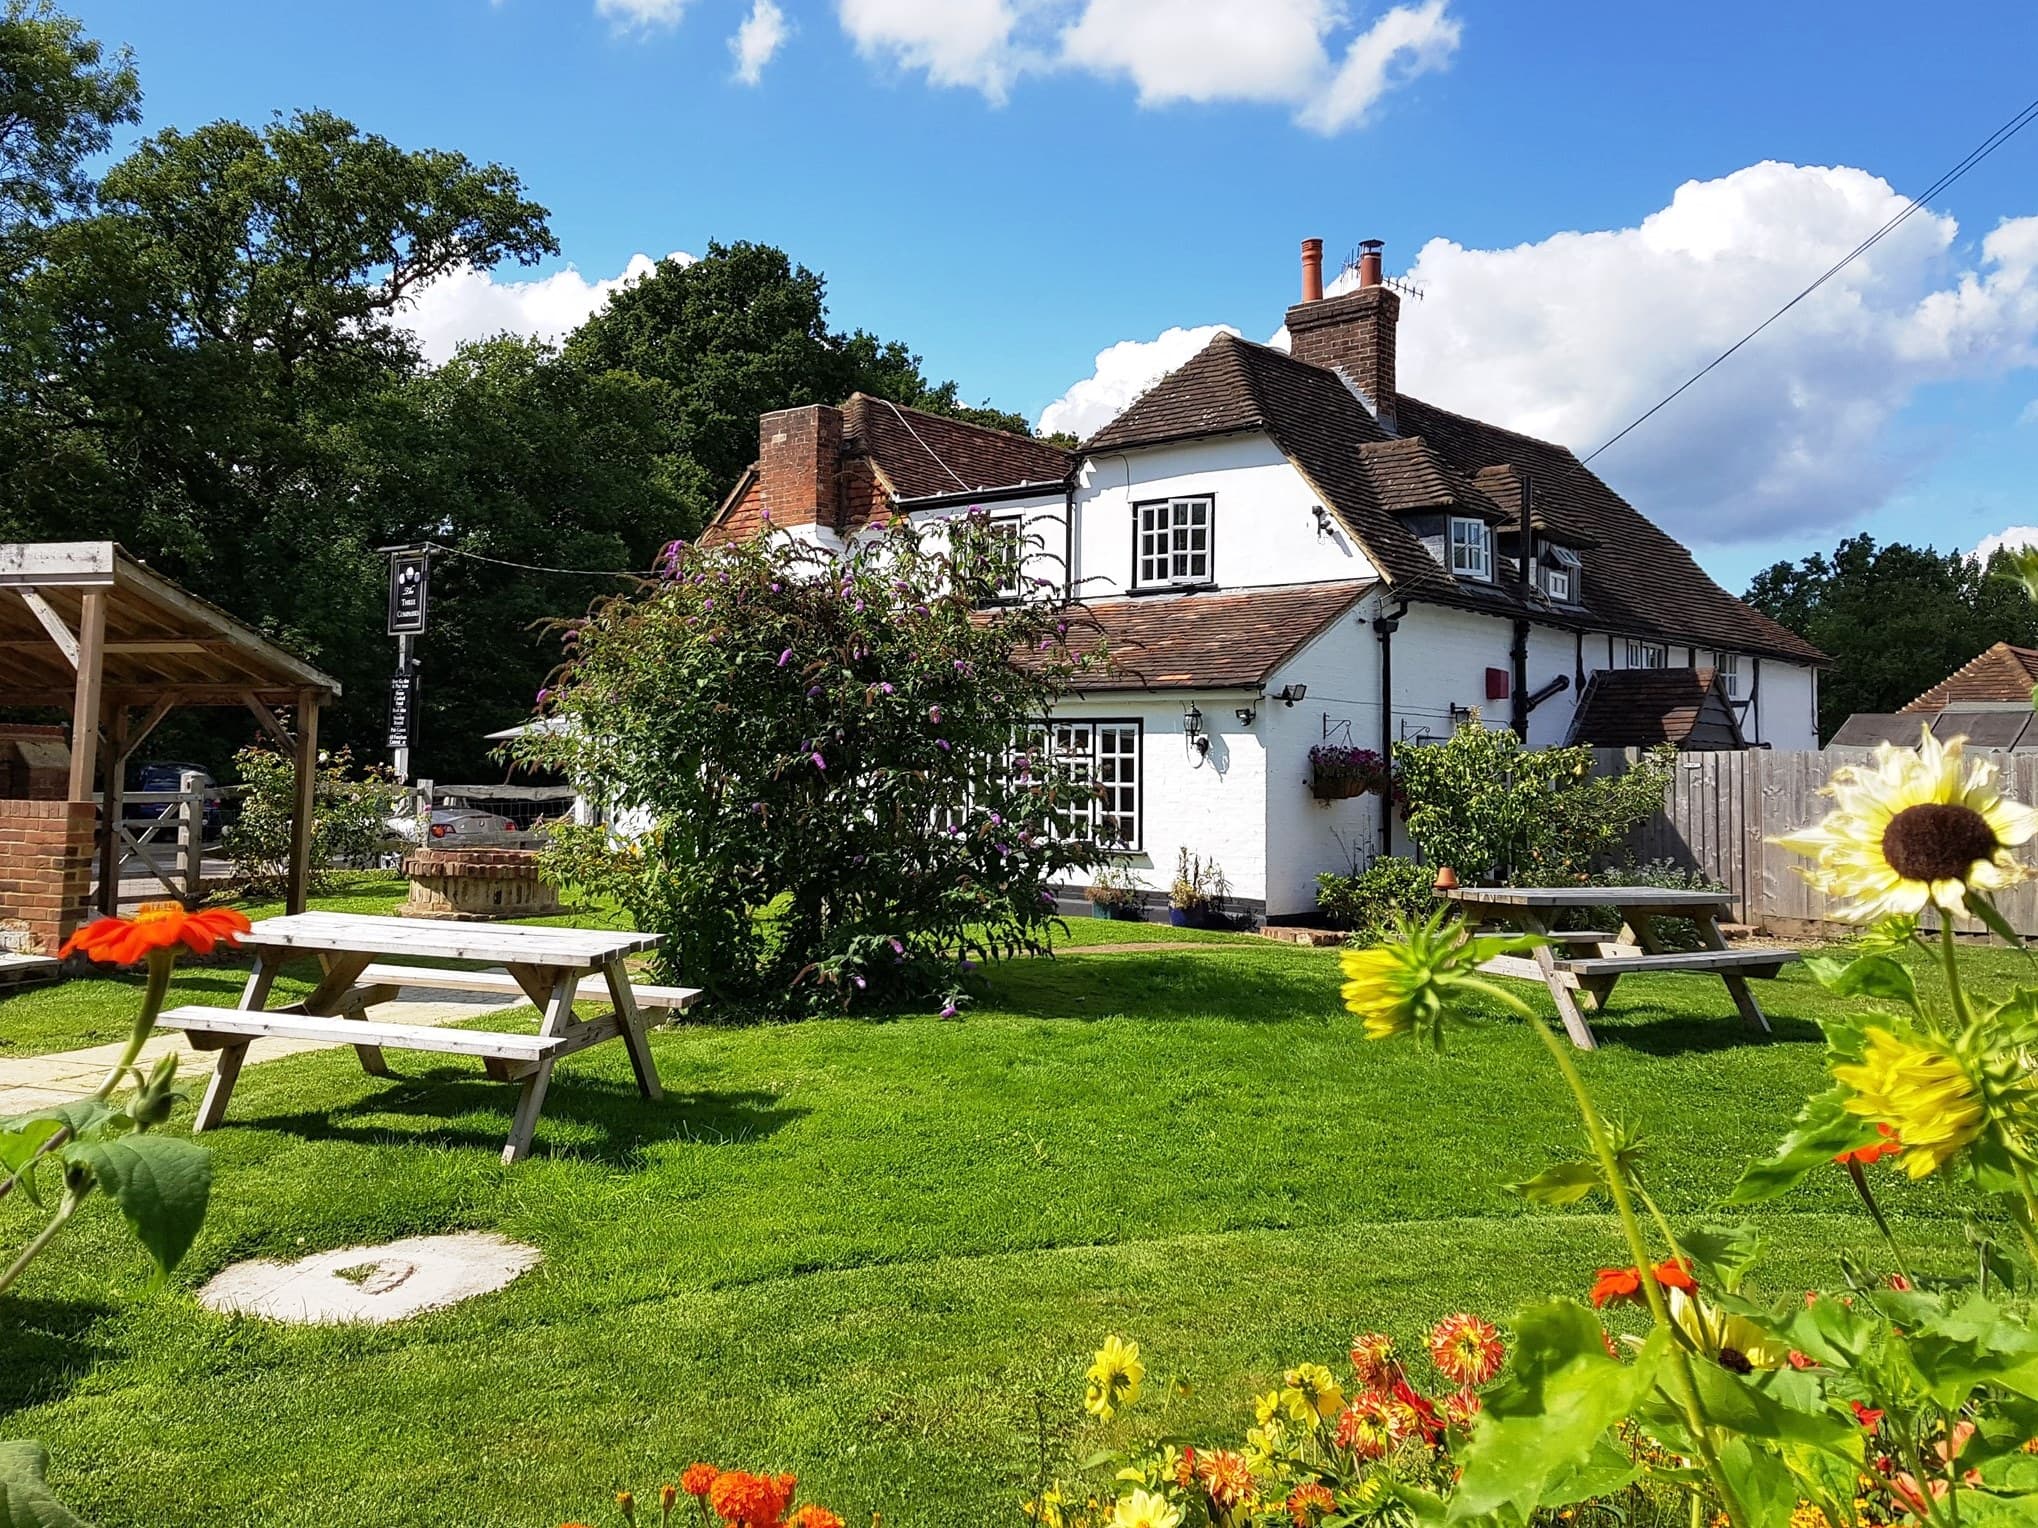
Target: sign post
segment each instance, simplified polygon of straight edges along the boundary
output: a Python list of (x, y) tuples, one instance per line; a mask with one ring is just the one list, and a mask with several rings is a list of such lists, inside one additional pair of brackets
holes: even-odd
[(387, 629), (398, 641), (397, 669), (390, 685), (388, 744), (391, 753), (393, 773), (401, 784), (409, 781), (418, 680), (414, 648), (416, 638), (424, 632), (427, 623), (430, 548), (403, 547), (385, 549), (391, 558)]

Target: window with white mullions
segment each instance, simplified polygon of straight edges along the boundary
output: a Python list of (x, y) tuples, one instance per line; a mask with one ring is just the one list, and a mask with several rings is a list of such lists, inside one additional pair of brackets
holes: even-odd
[(1076, 796), (1061, 812), (1065, 831), (1074, 834), (1087, 826), (1101, 842), (1123, 849), (1137, 849), (1139, 840), (1142, 727), (1138, 721), (1057, 721), (1051, 730), (1056, 757)]
[(1728, 699), (1739, 700), (1741, 694), (1739, 654), (1717, 650), (1714, 655), (1714, 665), (1717, 677), (1722, 681)]
[(1158, 501), (1136, 505), (1135, 585), (1142, 588), (1212, 583), (1212, 532), (1214, 528), (1214, 501), (1207, 496)]
[(1454, 516), (1450, 522), (1450, 569), (1455, 574), (1490, 582), (1493, 576), (1492, 529), (1483, 519)]
[(1626, 667), (1633, 669), (1660, 669), (1667, 666), (1667, 648), (1663, 645), (1631, 638), (1626, 641)]
[(1576, 600), (1582, 563), (1576, 552), (1563, 546), (1549, 545), (1545, 549), (1543, 576), (1545, 593), (1553, 602), (1570, 603)]

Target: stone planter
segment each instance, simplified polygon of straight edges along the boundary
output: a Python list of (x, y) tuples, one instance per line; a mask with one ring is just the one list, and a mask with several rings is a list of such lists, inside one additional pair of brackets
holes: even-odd
[(404, 917), (465, 921), (486, 921), (547, 915), (561, 910), (556, 891), (539, 877), (536, 851), (509, 849), (431, 849), (414, 852), (404, 860), (404, 869), (411, 882), (409, 900), (397, 910)]

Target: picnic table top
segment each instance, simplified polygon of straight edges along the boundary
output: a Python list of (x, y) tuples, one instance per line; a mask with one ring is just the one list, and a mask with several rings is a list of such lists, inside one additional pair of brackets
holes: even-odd
[(1460, 886), (1440, 893), (1451, 900), (1474, 905), (1531, 909), (1562, 909), (1601, 906), (1647, 910), (1653, 907), (1729, 909), (1733, 899), (1726, 893), (1659, 887), (1555, 887), (1548, 888)]
[(663, 935), (576, 928), (417, 920), (388, 916), (326, 912), (311, 912), (266, 919), (240, 938), (243, 945), (264, 949), (400, 955), (589, 970), (629, 953), (651, 949), (663, 942)]

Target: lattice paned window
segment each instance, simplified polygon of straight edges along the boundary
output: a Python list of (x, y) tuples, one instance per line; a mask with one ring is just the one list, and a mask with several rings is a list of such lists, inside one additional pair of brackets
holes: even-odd
[(1726, 695), (1731, 699), (1739, 699), (1742, 693), (1741, 688), (1740, 659), (1738, 654), (1719, 650), (1714, 655), (1714, 665), (1717, 675), (1723, 683)]
[(1138, 504), (1136, 513), (1135, 586), (1201, 585), (1212, 582), (1212, 535), (1214, 528), (1214, 501), (1208, 497), (1192, 497)]
[(1142, 787), (1141, 724), (1136, 721), (1058, 721), (1052, 724), (1053, 744), (1057, 758), (1076, 786), (1093, 786), (1095, 795), (1072, 803), (1062, 814), (1066, 830), (1073, 833), (1088, 825), (1100, 841), (1122, 849), (1136, 849), (1139, 844)]
[(1486, 521), (1474, 518), (1453, 517), (1450, 522), (1450, 569), (1454, 574), (1490, 582), (1493, 574), (1492, 530)]
[(1628, 638), (1626, 644), (1626, 668), (1661, 669), (1667, 666), (1667, 649), (1664, 645)]

